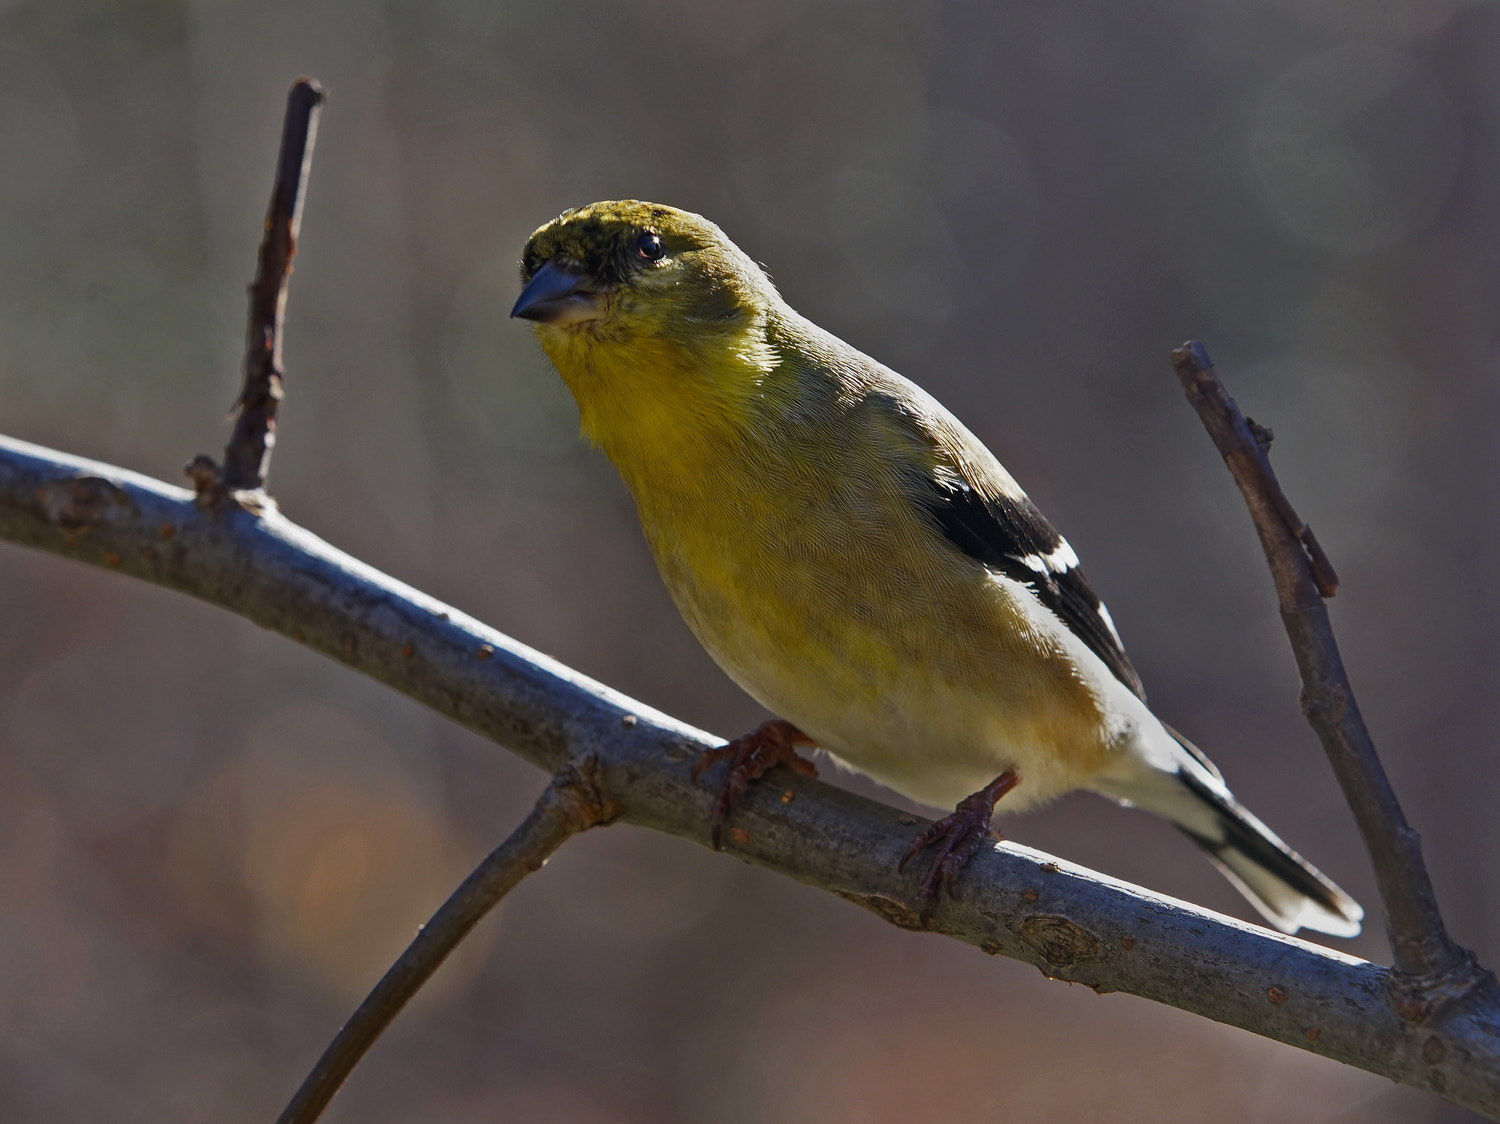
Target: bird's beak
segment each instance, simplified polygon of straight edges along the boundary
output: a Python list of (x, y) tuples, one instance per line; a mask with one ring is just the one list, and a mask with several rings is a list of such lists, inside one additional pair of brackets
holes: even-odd
[(547, 260), (536, 272), (521, 293), (510, 314), (512, 318), (522, 318), (551, 325), (566, 325), (598, 318), (603, 315), (603, 292), (600, 286), (579, 267), (556, 256)]

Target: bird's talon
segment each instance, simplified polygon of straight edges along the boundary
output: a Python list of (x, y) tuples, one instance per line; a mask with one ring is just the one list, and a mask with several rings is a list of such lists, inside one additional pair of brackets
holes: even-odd
[(702, 775), (709, 768), (720, 761), (734, 756), (737, 742), (733, 741), (716, 748), (702, 751), (694, 765), (692, 775), (695, 783), (701, 780)]
[(934, 856), (918, 886), (917, 902), (924, 924), (944, 889), (953, 898), (957, 879), (965, 865), (987, 840), (998, 839), (1000, 835), (990, 825), (996, 801), (1018, 783), (1018, 774), (1013, 769), (1007, 771), (985, 788), (961, 801), (953, 813), (931, 824), (910, 843), (898, 866), (903, 871), (909, 861), (929, 847), (936, 846)]
[(766, 722), (754, 730), (719, 747), (703, 751), (694, 765), (693, 777), (696, 784), (707, 769), (721, 760), (730, 760), (731, 764), (721, 785), (710, 814), (710, 835), (714, 850), (722, 850), (723, 826), (734, 810), (738, 800), (752, 782), (778, 764), (785, 765), (803, 776), (814, 778), (818, 775), (814, 764), (796, 753), (797, 746), (812, 746), (812, 741), (792, 724), (779, 719)]

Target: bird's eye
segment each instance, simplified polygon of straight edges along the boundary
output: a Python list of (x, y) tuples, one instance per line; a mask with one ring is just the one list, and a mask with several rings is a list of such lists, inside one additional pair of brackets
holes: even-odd
[(640, 258), (646, 261), (653, 262), (660, 260), (664, 255), (665, 251), (660, 238), (656, 233), (648, 231), (640, 235), (636, 243), (636, 251)]

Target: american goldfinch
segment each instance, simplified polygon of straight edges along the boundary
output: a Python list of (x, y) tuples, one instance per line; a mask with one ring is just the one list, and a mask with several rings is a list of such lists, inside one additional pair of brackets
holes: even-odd
[(1082, 788), (1162, 816), (1193, 839), (1272, 924), (1289, 933), (1305, 927), (1345, 938), (1359, 933), (1362, 908), (1237, 803), (1209, 759), (1152, 714), (1109, 615), (1080, 569), (1073, 551), (985, 446), (924, 390), (803, 318), (785, 303), (765, 271), (705, 218), (666, 206), (619, 200), (568, 211), (535, 231), (523, 250), (521, 294), (510, 315), (526, 319), (578, 404), (583, 434), (611, 459), (634, 497), (643, 531), (671, 596), (692, 631), (725, 672), (779, 718), (703, 759), (732, 759), (715, 811), (715, 834), (746, 784), (776, 762), (811, 771), (795, 749), (811, 745), (914, 800), (956, 810), (915, 839), (906, 857), (936, 849), (917, 891), (924, 912), (986, 838), (997, 799), (1018, 810)]

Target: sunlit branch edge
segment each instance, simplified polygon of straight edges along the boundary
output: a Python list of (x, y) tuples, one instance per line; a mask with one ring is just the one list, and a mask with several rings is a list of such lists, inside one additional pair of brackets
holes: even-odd
[[(113, 570), (198, 597), (323, 653), (410, 696), (553, 774), (569, 759), (590, 755), (598, 784), (626, 821), (707, 846), (711, 791), (692, 782), (692, 759), (720, 741), (605, 687), (336, 549), (289, 521), (260, 492), (238, 493), (234, 503), (199, 505), (189, 491), (128, 471), (0, 436), (0, 538)], [(1399, 1018), (1386, 996), (1387, 969), (1122, 883), (1017, 845), (1001, 843), (978, 854), (960, 881), (957, 897), (935, 910), (930, 930), (1036, 966), (1049, 977), (1149, 998), (1392, 1078), (1500, 1120), (1500, 1007), (1489, 990), (1475, 991), (1423, 1023)], [(834, 787), (779, 771), (748, 792), (725, 839), (729, 854), (856, 902), (903, 928), (918, 928), (911, 879), (897, 873), (897, 860), (919, 823), (915, 817)]]

